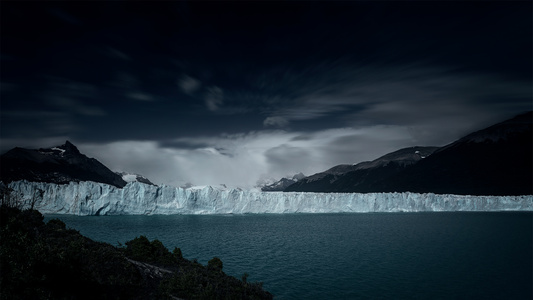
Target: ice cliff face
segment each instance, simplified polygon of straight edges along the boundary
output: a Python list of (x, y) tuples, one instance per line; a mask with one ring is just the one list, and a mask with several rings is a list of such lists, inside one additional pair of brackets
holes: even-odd
[[(91, 215), (180, 214), (222, 214), (263, 213), (314, 213), (428, 211), (533, 211), (533, 196), (473, 196), (402, 193), (314, 193), (296, 192), (290, 193), (249, 191), (237, 189), (222, 189), (209, 187), (185, 189), (166, 186), (156, 186), (135, 182), (129, 183), (122, 189), (110, 185), (92, 182), (82, 182), (63, 185), (38, 182), (17, 181), (8, 184), (14, 191), (14, 195), (28, 207), (34, 198), (35, 208), (43, 213), (58, 214)], [(38, 189), (44, 190), (43, 196), (39, 197)]]

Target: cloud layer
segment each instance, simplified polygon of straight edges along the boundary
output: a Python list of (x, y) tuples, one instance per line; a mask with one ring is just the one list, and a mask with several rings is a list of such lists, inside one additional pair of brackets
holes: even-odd
[(96, 158), (114, 170), (142, 173), (156, 183), (180, 186), (190, 183), (197, 185), (216, 185), (223, 184), (248, 188), (255, 186), (259, 180), (267, 178), (277, 179), (300, 172), (309, 175), (325, 170), (337, 164), (348, 163), (356, 163), (366, 160), (371, 160), (396, 149), (412, 145), (412, 138), (407, 128), (395, 126), (374, 126), (360, 129), (341, 128), (310, 133), (278, 131), (264, 131), (227, 135), (180, 138), (163, 145), (155, 141), (125, 141), (106, 144), (79, 144), (81, 151)]

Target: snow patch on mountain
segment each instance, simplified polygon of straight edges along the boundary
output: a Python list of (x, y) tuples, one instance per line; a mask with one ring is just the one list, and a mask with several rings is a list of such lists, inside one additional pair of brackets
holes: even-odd
[(138, 174), (136, 174), (125, 172), (114, 172), (117, 174), (122, 177), (123, 180), (128, 183), (131, 182), (139, 182), (151, 185), (155, 185), (148, 179)]
[(60, 156), (63, 156), (66, 150), (64, 149), (59, 148), (55, 147), (52, 147), (54, 148), (50, 148), (55, 151), (59, 151), (60, 152)]
[(133, 182), (137, 181), (137, 175), (133, 174), (124, 174), (123, 176), (122, 174), (122, 179), (127, 182)]

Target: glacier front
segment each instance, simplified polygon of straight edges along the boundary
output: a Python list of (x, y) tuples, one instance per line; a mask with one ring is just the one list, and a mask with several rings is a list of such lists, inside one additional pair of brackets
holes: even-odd
[[(192, 188), (186, 189), (167, 186), (155, 186), (137, 182), (130, 182), (123, 188), (95, 182), (73, 182), (63, 185), (39, 182), (15, 181), (7, 185), (14, 190), (13, 195), (28, 208), (34, 202), (34, 208), (47, 214), (100, 215), (190, 214), (233, 214), (256, 213), (340, 213), (363, 212), (409, 212), (432, 211), (533, 211), (533, 195), (519, 196), (481, 196), (404, 193), (319, 193), (297, 192), (265, 192), (235, 189), (225, 189), (208, 186), (200, 188)], [(44, 191), (41, 196), (39, 189)]]

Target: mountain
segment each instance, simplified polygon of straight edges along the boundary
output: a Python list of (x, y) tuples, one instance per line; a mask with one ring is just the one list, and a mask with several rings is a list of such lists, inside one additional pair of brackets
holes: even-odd
[(139, 182), (155, 186), (155, 184), (145, 177), (142, 176), (142, 175), (125, 172), (115, 172), (117, 175), (121, 176), (121, 177), (124, 181), (128, 183), (131, 182)]
[(263, 191), (284, 191), (286, 188), (302, 179), (306, 177), (305, 176), (304, 174), (300, 172), (300, 173), (296, 174), (291, 178), (283, 178), (278, 181), (268, 185), (263, 186), (261, 189)]
[[(393, 160), (387, 164), (376, 162), (388, 156), (388, 154), (373, 162), (359, 164), (353, 167), (347, 166), (338, 166), (325, 172), (316, 174), (288, 187), (285, 191), (344, 192), (405, 192), (451, 194), (490, 195), (533, 195), (533, 151), (532, 147), (533, 133), (532, 128), (533, 112), (528, 112), (468, 135), (446, 146), (434, 150), (432, 154), (403, 167)], [(389, 154), (396, 154), (409, 149), (403, 149)], [(364, 172), (364, 166), (372, 166)]]
[(43, 182), (63, 184), (68, 184), (69, 182), (90, 181), (98, 182), (112, 185), (121, 188), (125, 186), (126, 182), (121, 177), (110, 170), (104, 165), (94, 158), (89, 158), (83, 154), (70, 142), (66, 140), (65, 144), (56, 147), (48, 148), (33, 149), (15, 148), (0, 156), (0, 179), (6, 183), (23, 179), (35, 182)]
[(533, 195), (533, 112), (529, 112), (468, 135), (446, 146), (439, 149), (431, 156), (387, 181), (383, 181), (378, 188), (384, 191), (403, 191), (466, 194), (481, 195)]
[(353, 165), (339, 165), (325, 171), (305, 178), (287, 187), (284, 191), (317, 192), (346, 192), (350, 189), (355, 189), (359, 192), (368, 192), (375, 191), (374, 185), (384, 179), (398, 173), (407, 167), (431, 155), (439, 147), (409, 147), (390, 153), (370, 162), (363, 162)]

